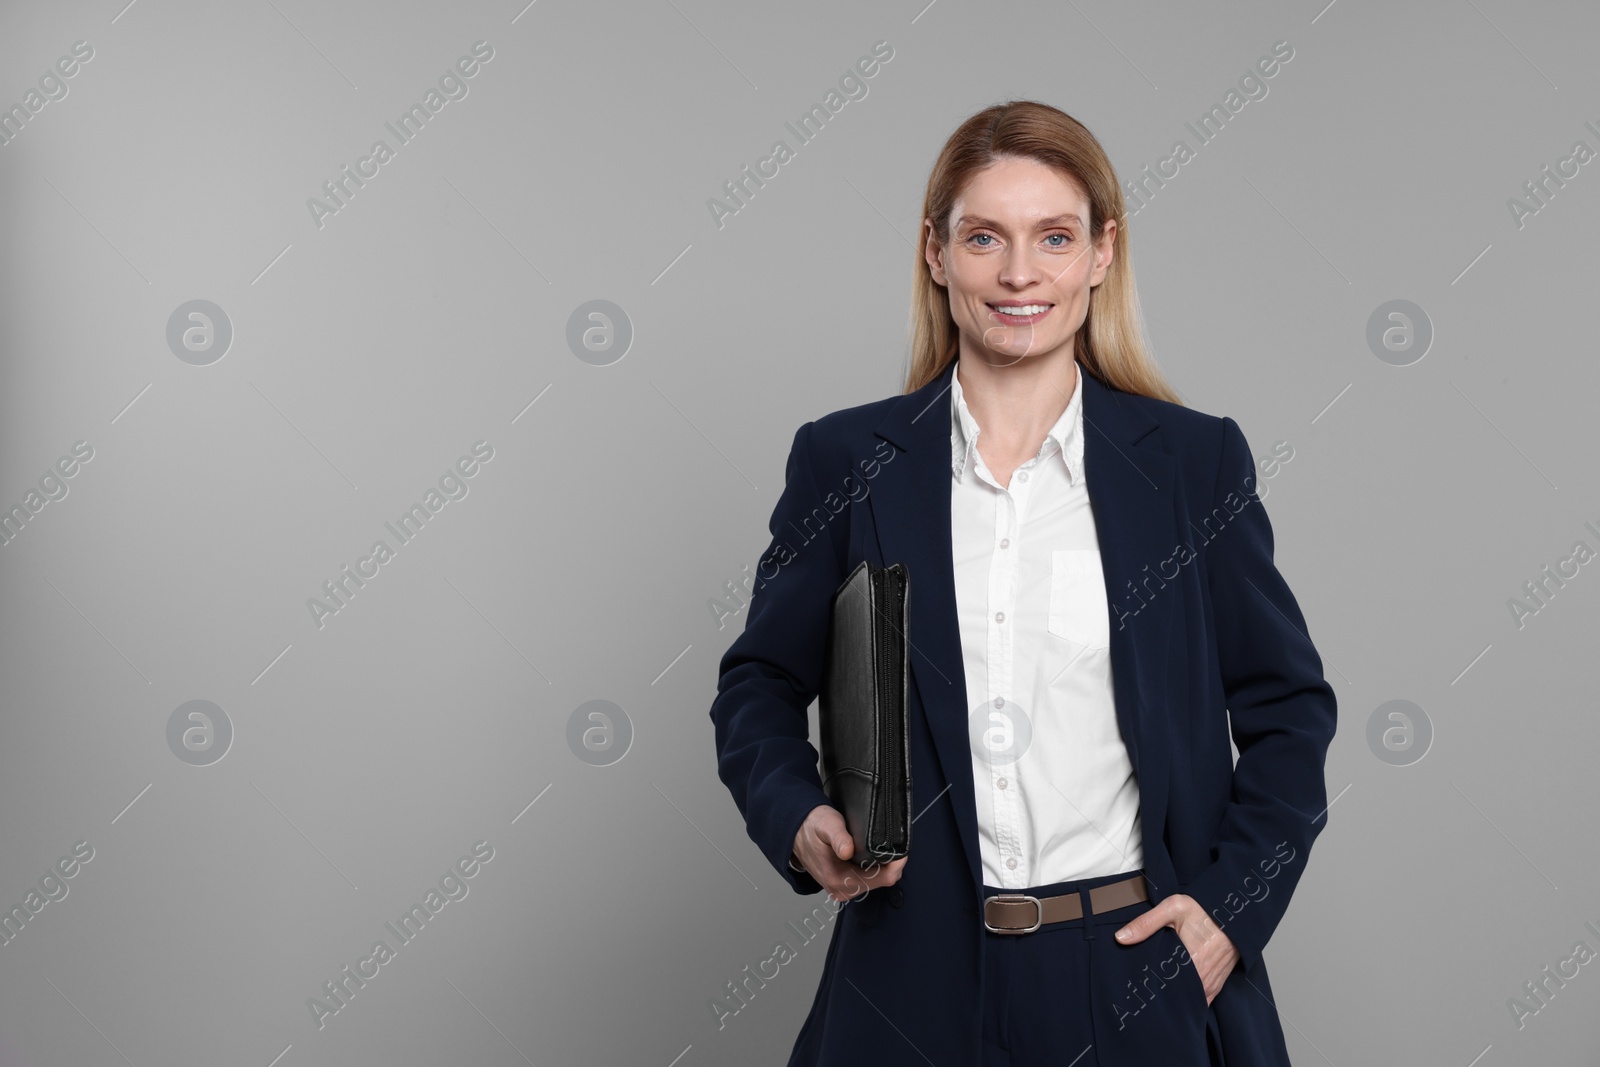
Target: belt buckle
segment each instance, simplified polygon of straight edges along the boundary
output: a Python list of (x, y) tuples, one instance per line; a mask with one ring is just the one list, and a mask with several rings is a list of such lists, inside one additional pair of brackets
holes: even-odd
[(1036, 911), (1036, 917), (1032, 926), (1025, 929), (1001, 928), (993, 926), (987, 921), (986, 909), (983, 917), (984, 927), (991, 932), (1001, 934), (1023, 934), (1033, 932), (1039, 929), (1042, 924), (1042, 905), (1038, 898), (1028, 894), (999, 894), (986, 898), (985, 905), (990, 901), (997, 901), (1009, 903), (1028, 901), (1034, 904)]

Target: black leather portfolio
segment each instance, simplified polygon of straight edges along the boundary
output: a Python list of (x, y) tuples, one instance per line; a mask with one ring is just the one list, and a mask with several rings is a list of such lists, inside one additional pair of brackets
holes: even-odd
[(842, 813), (855, 844), (852, 861), (863, 868), (908, 855), (911, 826), (911, 777), (909, 763), (907, 610), (909, 575), (903, 563), (880, 568), (863, 559), (840, 586), (833, 596), (829, 645), (819, 697), (820, 760), (823, 787), (832, 805)]

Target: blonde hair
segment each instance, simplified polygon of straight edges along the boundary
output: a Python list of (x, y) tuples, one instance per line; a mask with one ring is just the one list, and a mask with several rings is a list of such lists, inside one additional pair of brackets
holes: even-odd
[[(994, 105), (968, 118), (949, 138), (936, 161), (927, 183), (922, 216), (933, 221), (936, 240), (942, 245), (950, 243), (950, 213), (965, 184), (975, 174), (1003, 157), (1030, 158), (1056, 170), (1081, 187), (1089, 202), (1091, 240), (1099, 236), (1108, 217), (1117, 219), (1112, 262), (1103, 281), (1091, 291), (1089, 310), (1075, 340), (1075, 354), (1080, 366), (1103, 384), (1127, 392), (1183, 404), (1148, 351), (1143, 332), (1129, 250), (1129, 237), (1123, 194), (1107, 155), (1090, 131), (1077, 120), (1048, 104), (1023, 100)], [(912, 291), (910, 354), (905, 390), (908, 394), (938, 377), (958, 355), (958, 334), (945, 289), (935, 281), (924, 255), (926, 229), (919, 233)]]

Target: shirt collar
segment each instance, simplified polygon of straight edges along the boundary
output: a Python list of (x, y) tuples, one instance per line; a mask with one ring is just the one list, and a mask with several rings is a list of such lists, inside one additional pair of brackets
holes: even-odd
[[(1076, 485), (1083, 479), (1083, 445), (1082, 412), (1083, 375), (1081, 365), (1075, 364), (1077, 379), (1069, 404), (1051, 428), (1041, 446), (1041, 454), (1049, 450), (1052, 443), (1066, 466), (1070, 483)], [(961, 480), (975, 450), (980, 429), (964, 400), (958, 374), (953, 370), (951, 376), (951, 410), (952, 472), (957, 481)]]

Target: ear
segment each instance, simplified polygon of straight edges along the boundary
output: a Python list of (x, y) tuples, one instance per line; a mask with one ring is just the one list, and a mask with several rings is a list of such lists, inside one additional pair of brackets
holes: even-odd
[(1090, 288), (1097, 286), (1105, 279), (1114, 258), (1115, 238), (1118, 227), (1118, 220), (1108, 219), (1103, 228), (1101, 238), (1095, 242), (1094, 251), (1096, 262), (1091, 275)]
[(924, 218), (922, 231), (924, 255), (929, 265), (933, 279), (941, 286), (948, 287), (943, 265), (944, 249), (938, 244), (934, 232), (932, 220)]

